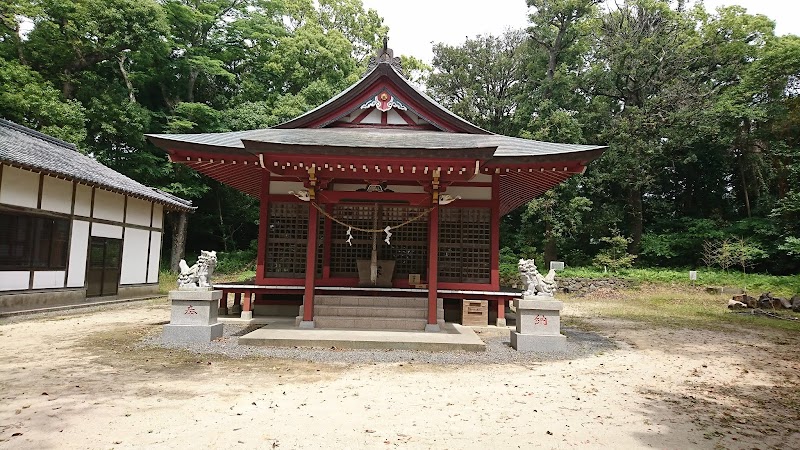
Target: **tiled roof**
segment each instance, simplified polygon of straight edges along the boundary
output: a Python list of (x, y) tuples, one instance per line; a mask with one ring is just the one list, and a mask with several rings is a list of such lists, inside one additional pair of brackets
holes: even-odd
[(78, 152), (74, 145), (6, 120), (0, 119), (0, 162), (6, 162), (13, 165), (44, 172), (131, 196), (145, 199), (162, 204), (171, 209), (187, 211), (194, 210), (190, 202), (172, 195), (144, 185), (105, 166), (94, 159)]
[(569, 156), (569, 154), (604, 149), (606, 146), (551, 143), (493, 134), (478, 134), (450, 133), (435, 131), (405, 130), (374, 128), (364, 128), (276, 129), (267, 129), (222, 133), (179, 134), (161, 134), (147, 135), (152, 138), (184, 143), (241, 149), (245, 148), (243, 140), (285, 145), (319, 146), (357, 148), (438, 149), (462, 149), (495, 147), (494, 157), (528, 157), (558, 155)]

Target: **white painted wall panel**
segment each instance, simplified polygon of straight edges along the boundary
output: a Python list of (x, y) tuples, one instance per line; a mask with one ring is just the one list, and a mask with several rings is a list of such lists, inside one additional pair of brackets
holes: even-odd
[(291, 190), (297, 192), (305, 189), (302, 182), (293, 182), (275, 181), (270, 182), (269, 194), (286, 195)]
[(361, 121), (361, 124), (381, 124), (382, 112), (375, 108)]
[(33, 172), (3, 165), (2, 183), (0, 186), (0, 203), (33, 208), (36, 208), (38, 204), (39, 174)]
[(85, 217), (90, 217), (91, 213), (91, 204), (92, 188), (85, 185), (79, 184), (76, 186), (75, 205), (74, 214)]
[[(387, 187), (395, 192), (410, 193), (425, 193), (423, 186), (401, 185), (392, 185), (390, 182)], [(363, 189), (366, 187), (366, 183), (364, 184), (340, 184), (336, 183), (338, 184), (334, 184), (334, 191), (340, 191), (351, 192), (356, 191), (359, 189)]]
[(72, 182), (56, 178), (49, 176), (45, 176), (43, 181), (41, 209), (51, 211), (69, 214), (71, 213), (72, 194)]
[(152, 203), (148, 201), (142, 200), (136, 198), (128, 197), (127, 204), (126, 223), (145, 226), (150, 226), (151, 207)]
[(35, 271), (33, 279), (33, 289), (64, 288), (64, 283), (65, 271)]
[(150, 239), (150, 250), (148, 266), (147, 283), (156, 283), (158, 282), (161, 245), (162, 233), (158, 232), (151, 232)]
[(30, 271), (0, 271), (0, 291), (19, 290), (27, 290), (29, 286)]
[(124, 218), (124, 196), (122, 195), (96, 188), (95, 193), (93, 217), (101, 219), (122, 222)]
[[(492, 175), (480, 173), (474, 176), (470, 181), (473, 182), (491, 183), (492, 181)], [(474, 170), (474, 166), (472, 169)]]
[(123, 248), (120, 285), (145, 283), (147, 279), (147, 271), (148, 245), (151, 233), (147, 230), (128, 228), (125, 231), (125, 236), (123, 244)]
[(156, 203), (153, 209), (153, 218), (152, 227), (162, 229), (163, 227), (163, 216), (164, 214), (163, 209), (163, 205)]
[(74, 220), (72, 226), (69, 261), (67, 280), (67, 287), (83, 287), (85, 284), (85, 277), (87, 262), (87, 257), (89, 233), (89, 222), (77, 220)]
[(393, 110), (388, 111), (387, 118), (387, 123), (391, 125), (404, 125), (408, 123), (400, 116), (400, 115), (396, 110), (392, 109)]
[(455, 186), (451, 186), (444, 192), (454, 197), (459, 196), (466, 200), (491, 200), (491, 187), (477, 187)]
[(100, 223), (94, 223), (91, 228), (91, 236), (110, 238), (118, 239), (122, 239), (123, 229), (121, 226), (104, 224)]

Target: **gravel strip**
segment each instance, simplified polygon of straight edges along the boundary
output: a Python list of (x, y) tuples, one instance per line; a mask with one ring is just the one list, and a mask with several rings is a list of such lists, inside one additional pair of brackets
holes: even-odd
[(571, 327), (562, 327), (562, 333), (568, 337), (566, 347), (563, 351), (548, 353), (520, 353), (510, 347), (509, 335), (499, 330), (489, 333), (478, 331), (479, 336), (486, 344), (486, 352), (472, 352), (460, 351), (438, 352), (403, 350), (361, 350), (296, 347), (271, 347), (238, 345), (238, 336), (246, 334), (260, 327), (225, 324), (222, 338), (209, 343), (177, 344), (162, 344), (160, 331), (149, 336), (140, 341), (139, 347), (150, 347), (187, 350), (198, 355), (207, 354), (223, 355), (231, 358), (264, 357), (333, 364), (360, 364), (413, 362), (422, 364), (449, 365), (523, 364), (557, 360), (569, 360), (586, 357), (618, 348), (614, 342), (595, 333), (581, 331)]

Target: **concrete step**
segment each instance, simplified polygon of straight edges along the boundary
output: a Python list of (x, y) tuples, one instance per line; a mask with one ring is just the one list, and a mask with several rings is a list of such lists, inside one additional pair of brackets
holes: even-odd
[(316, 328), (335, 329), (369, 329), (392, 330), (412, 330), (421, 331), (425, 329), (427, 319), (409, 318), (362, 317), (346, 316), (325, 316), (315, 315), (314, 322)]
[(315, 307), (315, 316), (334, 316), (394, 318), (412, 318), (427, 319), (427, 308), (386, 306), (349, 306), (321, 305), (317, 304)]
[(427, 298), (421, 297), (410, 297), (412, 298), (396, 297), (364, 296), (317, 295), (314, 298), (315, 305), (338, 306), (368, 306), (391, 307), (412, 307), (427, 308)]

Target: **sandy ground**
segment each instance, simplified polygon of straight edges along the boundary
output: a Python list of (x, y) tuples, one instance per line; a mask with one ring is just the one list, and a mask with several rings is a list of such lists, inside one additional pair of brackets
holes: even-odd
[(580, 359), (519, 365), (433, 366), (411, 362), (352, 366), (257, 358), (233, 360), (220, 356), (195, 356), (182, 351), (135, 348), (143, 337), (159, 331), (169, 312), (164, 304), (141, 303), (54, 318), (37, 317), (0, 321), (0, 448), (127, 448), (150, 447), (179, 448), (454, 448), (800, 448), (797, 382), (800, 336), (769, 332), (720, 332), (650, 328), (634, 323), (597, 319), (587, 320), (584, 325), (619, 342), (619, 349)]

